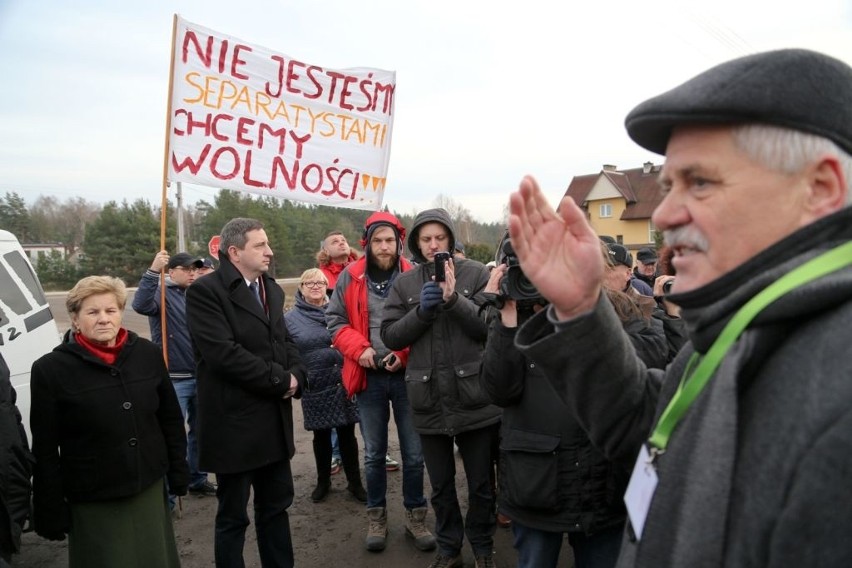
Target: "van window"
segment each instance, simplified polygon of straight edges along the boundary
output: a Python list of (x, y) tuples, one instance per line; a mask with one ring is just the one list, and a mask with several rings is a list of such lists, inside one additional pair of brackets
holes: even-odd
[[(53, 320), (43, 290), (35, 274), (26, 260), (19, 251), (14, 250), (2, 255), (5, 263), (0, 263), (0, 282), (13, 282), (17, 280), (27, 291), (36, 304), (32, 304), (20, 287), (11, 285), (0, 287), (0, 329), (10, 324), (10, 315), (5, 312), (4, 307), (10, 310), (17, 316), (22, 316), (31, 312), (39, 307), (43, 308), (25, 317), (23, 321), (25, 331), (29, 332)], [(23, 330), (18, 330), (13, 327), (9, 327), (0, 334), (0, 346), (17, 338)], [(8, 270), (14, 271), (16, 279)]]

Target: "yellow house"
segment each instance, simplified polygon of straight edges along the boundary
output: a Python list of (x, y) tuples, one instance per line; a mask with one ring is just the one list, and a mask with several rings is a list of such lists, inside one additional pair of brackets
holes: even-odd
[(657, 182), (661, 166), (647, 161), (641, 168), (619, 170), (613, 165), (605, 165), (599, 173), (573, 177), (565, 195), (570, 197), (584, 210), (591, 225), (598, 235), (609, 235), (632, 251), (645, 247), (656, 248), (655, 235), (656, 230), (651, 220), (652, 213), (663, 197)]

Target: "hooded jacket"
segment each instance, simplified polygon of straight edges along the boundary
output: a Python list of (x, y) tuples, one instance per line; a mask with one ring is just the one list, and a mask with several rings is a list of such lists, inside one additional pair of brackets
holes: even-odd
[[(342, 375), (344, 385), (350, 397), (363, 391), (367, 386), (367, 370), (359, 364), (358, 359), (364, 351), (372, 345), (370, 338), (367, 278), (366, 274), (368, 258), (370, 254), (367, 238), (371, 227), (378, 224), (391, 225), (395, 227), (400, 241), (398, 251), (398, 274), (410, 270), (413, 265), (401, 255), (405, 229), (396, 217), (386, 212), (373, 213), (366, 221), (364, 235), (361, 243), (365, 251), (364, 255), (344, 270), (339, 279), (326, 313), (327, 324), (333, 339), (333, 346), (344, 355)], [(407, 348), (393, 350), (404, 368), (407, 364), (409, 352)]]
[[(812, 281), (784, 295), (762, 310), (727, 352), (716, 371), (672, 433), (665, 453), (657, 459), (657, 484), (640, 541), (628, 529), (619, 558), (619, 567), (657, 567), (661, 566), (718, 567), (852, 566), (852, 506), (852, 401), (852, 361), (848, 356), (849, 330), (852, 325), (852, 268), (848, 267)], [(592, 313), (554, 326), (547, 313), (536, 314), (518, 333), (516, 345), (539, 364), (591, 438), (610, 459), (631, 467), (661, 414), (678, 389), (687, 361), (694, 352), (706, 353), (730, 319), (748, 301), (780, 277), (818, 255), (852, 239), (852, 208), (846, 208), (804, 227), (699, 290), (671, 296), (688, 325), (690, 339), (665, 372), (646, 369), (632, 353), (612, 311), (603, 300)]]
[(391, 349), (411, 348), (405, 375), (408, 397), (413, 410), (415, 428), (422, 434), (443, 434), (453, 436), (466, 431), (482, 428), (500, 421), (501, 410), (493, 404), (479, 383), (480, 366), (488, 329), (485, 319), (479, 315), (479, 307), (485, 300), (482, 294), (489, 277), (488, 270), (483, 264), (473, 260), (457, 258), (453, 260), (456, 280), (454, 296), (431, 314), (423, 314), (419, 309), (421, 288), (434, 276), (434, 263), (427, 261), (420, 251), (418, 240), (419, 229), (426, 223), (437, 222), (448, 228), (448, 250), (453, 250), (455, 242), (453, 225), (448, 213), (442, 209), (429, 209), (418, 214), (412, 226), (408, 241), (414, 257), (419, 264), (399, 277), (394, 283), (385, 306), (381, 332), (383, 342)]

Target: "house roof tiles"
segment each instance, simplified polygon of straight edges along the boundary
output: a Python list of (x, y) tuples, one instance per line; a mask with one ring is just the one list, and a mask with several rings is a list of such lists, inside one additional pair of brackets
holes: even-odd
[(574, 177), (566, 191), (565, 195), (571, 197), (579, 206), (584, 207), (588, 197), (600, 177), (604, 176), (624, 198), (626, 202), (626, 207), (621, 217), (622, 220), (650, 219), (654, 210), (662, 200), (663, 195), (657, 182), (660, 166), (647, 163), (643, 167), (621, 170), (606, 168), (595, 174), (589, 174)]

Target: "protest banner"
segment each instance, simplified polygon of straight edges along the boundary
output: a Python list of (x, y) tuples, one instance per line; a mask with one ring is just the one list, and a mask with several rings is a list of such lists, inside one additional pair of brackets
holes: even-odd
[(175, 16), (172, 70), (168, 116), (166, 164), (168, 181), (178, 181), (318, 204), (369, 210), (381, 209), (390, 154), (396, 73), (372, 68), (328, 69), (200, 26)]

